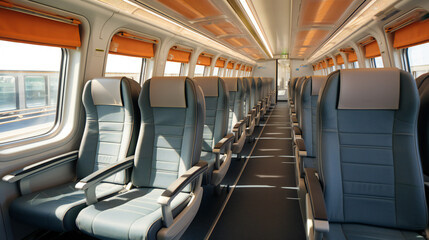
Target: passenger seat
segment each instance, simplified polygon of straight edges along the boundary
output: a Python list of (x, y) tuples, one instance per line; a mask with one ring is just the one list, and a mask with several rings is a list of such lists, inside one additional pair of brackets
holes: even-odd
[(232, 145), (232, 152), (237, 155), (238, 160), (241, 156), (241, 152), (246, 140), (246, 121), (244, 118), (243, 109), (245, 93), (243, 88), (242, 79), (235, 77), (229, 78), (223, 78), (229, 93), (229, 112), (228, 131), (233, 132), (235, 137), (234, 142)]
[[(85, 128), (79, 151), (74, 152), (40, 162), (29, 166), (5, 176), (3, 180), (13, 183), (18, 181), (23, 196), (13, 201), (10, 207), (10, 214), (12, 218), (41, 228), (59, 232), (76, 230), (75, 220), (79, 212), (90, 202), (86, 201), (84, 191), (75, 189), (76, 182), (72, 182), (48, 189), (31, 193), (30, 184), (32, 177), (48, 169), (52, 171), (69, 161), (76, 161), (76, 176), (79, 181), (97, 171), (105, 169), (121, 161), (134, 154), (140, 123), (140, 115), (137, 105), (137, 101), (140, 90), (140, 86), (136, 81), (125, 78), (98, 78), (88, 81), (84, 87), (82, 99), (86, 114), (86, 121)], [(120, 171), (104, 179), (92, 193), (92, 201), (105, 198), (124, 189), (125, 185), (129, 180), (128, 174), (124, 171)], [(55, 182), (54, 178), (47, 180)]]
[(104, 171), (99, 171), (80, 181), (76, 187), (87, 191), (95, 187), (99, 182), (115, 173), (124, 169), (132, 170), (131, 180), (124, 191), (120, 194), (88, 206), (80, 212), (75, 222), (82, 232), (101, 239), (179, 239), (193, 220), (199, 208), (203, 193), (201, 186), (203, 174), (207, 169), (207, 162), (200, 161), (201, 146), (204, 123), (204, 100), (200, 88), (190, 79), (186, 77), (155, 77), (145, 81), (139, 99), (139, 105), (142, 118), (140, 131), (135, 155)]
[(206, 173), (205, 184), (215, 185), (217, 191), (220, 192), (220, 184), (226, 174), (231, 162), (232, 152), (232, 144), (234, 140), (234, 136), (232, 133), (228, 133), (228, 100), (229, 96), (224, 79), (217, 77), (197, 77), (193, 79), (203, 90), (206, 106), (206, 118), (205, 122), (201, 155), (201, 160), (208, 162), (208, 170)]
[(422, 235), (427, 225), (427, 214), (420, 160), (417, 143), (417, 121), (419, 106), (419, 97), (414, 79), (409, 73), (395, 68), (385, 68), (383, 69), (356, 69), (340, 70), (330, 74), (320, 93), (317, 114), (320, 118), (318, 122), (318, 154), (320, 172), (312, 168), (305, 168), (306, 185), (308, 192), (307, 197), (307, 233), (311, 239), (343, 240), (352, 239), (425, 239)]

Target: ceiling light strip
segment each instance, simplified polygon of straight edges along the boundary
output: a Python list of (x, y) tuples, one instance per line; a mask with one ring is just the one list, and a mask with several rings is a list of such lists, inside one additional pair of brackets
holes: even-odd
[[(227, 1), (238, 16), (242, 22), (259, 45), (260, 47), (268, 57), (273, 58), (273, 55), (267, 42), (262, 33), (262, 31), (256, 21), (255, 17), (251, 11), (249, 6), (246, 1), (245, 3), (248, 8), (250, 12), (245, 14), (242, 10), (242, 8), (246, 11), (245, 8), (241, 2), (240, 3), (242, 7), (239, 6), (236, 1), (236, 0), (227, 0)], [(248, 21), (248, 18), (252, 20), (251, 15), (256, 23), (256, 26), (252, 23)], [(248, 17), (247, 19), (245, 15), (249, 16)], [(237, 1), (241, 1), (242, 0), (238, 0)]]

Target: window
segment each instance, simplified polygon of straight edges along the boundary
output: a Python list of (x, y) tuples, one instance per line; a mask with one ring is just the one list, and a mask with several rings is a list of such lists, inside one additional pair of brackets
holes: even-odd
[(0, 41), (0, 143), (2, 143), (35, 136), (47, 133), (55, 126), (58, 113), (57, 105), (59, 101), (61, 84), (60, 75), (62, 64), (65, 58), (66, 51), (58, 47), (53, 47), (5, 41)]
[(164, 76), (179, 76), (181, 75), (182, 63), (178, 62), (166, 61), (165, 69), (164, 74)]
[(379, 57), (371, 58), (371, 66), (374, 68), (382, 68), (384, 67), (383, 63), (382, 58), (380, 55)]
[(220, 70), (220, 68), (219, 67), (215, 67), (213, 72), (213, 76), (219, 76)]
[(357, 61), (355, 62), (353, 62), (352, 65), (354, 69), (358, 69), (359, 67), (359, 65)]
[(414, 77), (416, 78), (422, 74), (429, 72), (429, 60), (428, 56), (429, 52), (429, 43), (425, 43), (425, 44), (418, 45), (411, 47), (408, 48), (405, 52), (407, 53), (410, 70)]
[(140, 83), (143, 73), (146, 60), (145, 58), (136, 57), (128, 56), (113, 54), (108, 54), (105, 75), (107, 77), (112, 77), (125, 76), (136, 81)]
[(205, 68), (205, 66), (201, 65), (197, 65), (196, 64), (195, 69), (194, 75), (195, 77), (204, 76)]
[(338, 65), (338, 69), (345, 69), (345, 64), (340, 64), (342, 65)]

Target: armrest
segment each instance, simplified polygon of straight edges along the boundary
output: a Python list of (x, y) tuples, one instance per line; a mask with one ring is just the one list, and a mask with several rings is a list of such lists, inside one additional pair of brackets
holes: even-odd
[(78, 158), (78, 150), (70, 152), (51, 158), (32, 164), (8, 174), (3, 177), (2, 180), (9, 183), (14, 183), (24, 178), (38, 173), (44, 170), (61, 165), (62, 164), (77, 160)]
[(234, 140), (234, 134), (230, 133), (229, 133), (217, 143), (213, 149), (213, 153), (217, 153), (217, 154), (221, 153), (222, 149), (223, 151), (225, 147), (229, 145), (227, 144), (231, 142)]
[(293, 130), (296, 136), (297, 135), (302, 135), (302, 131), (298, 126), (294, 126), (293, 129)]
[(233, 132), (236, 133), (244, 126), (245, 126), (246, 122), (247, 121), (241, 120), (235, 124), (233, 128)]
[(298, 119), (297, 119), (296, 115), (292, 115), (292, 118), (291, 116), (292, 120), (293, 123), (298, 123)]
[(105, 179), (114, 174), (120, 171), (133, 167), (134, 163), (134, 156), (131, 156), (120, 162), (99, 170), (91, 174), (78, 182), (75, 186), (76, 189), (85, 191), (86, 199), (88, 205), (98, 202), (95, 193), (95, 189), (98, 184)]
[(317, 176), (317, 170), (310, 168), (305, 168), (305, 181), (310, 200), (314, 221), (314, 230), (321, 232), (329, 232), (329, 225), (324, 197), (322, 189), (319, 180)]
[(173, 222), (173, 217), (172, 210), (170, 205), (174, 198), (188, 185), (203, 174), (208, 168), (207, 162), (203, 161), (199, 161), (196, 165), (191, 168), (182, 175), (167, 188), (158, 199), (158, 203), (162, 206), (162, 218), (166, 227), (169, 227)]
[(296, 146), (298, 151), (298, 153), (300, 157), (307, 156), (307, 155), (304, 139), (300, 138), (301, 139), (295, 139)]

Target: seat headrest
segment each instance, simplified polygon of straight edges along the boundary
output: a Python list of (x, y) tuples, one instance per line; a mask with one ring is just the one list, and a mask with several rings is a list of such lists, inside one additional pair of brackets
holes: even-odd
[(228, 78), (223, 78), (224, 81), (228, 91), (233, 92), (237, 92), (238, 90), (238, 78), (234, 77), (226, 77)]
[(159, 107), (182, 108), (187, 108), (186, 102), (185, 83), (187, 77), (153, 77), (150, 81), (149, 96), (150, 94), (150, 103), (151, 107)]
[(391, 109), (395, 110), (399, 108), (400, 92), (400, 71), (396, 68), (385, 68), (381, 69), (354, 69), (340, 70), (340, 92), (338, 104), (338, 109)]
[(220, 78), (218, 77), (196, 77), (194, 79), (202, 89), (205, 97), (217, 97), (218, 95), (218, 83)]
[(429, 73), (424, 73), (426, 74), (423, 74), (416, 78), (417, 89), (418, 87), (419, 89), (428, 78), (429, 80)]
[(318, 96), (319, 94), (320, 89), (323, 82), (324, 81), (326, 80), (326, 76), (312, 76), (312, 90), (311, 95), (314, 96)]
[(122, 78), (98, 78), (91, 80), (91, 93), (94, 105), (102, 105), (119, 106), (123, 106), (121, 90), (121, 84)]

